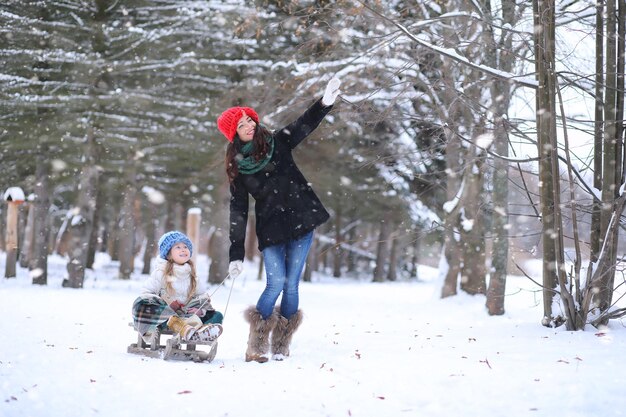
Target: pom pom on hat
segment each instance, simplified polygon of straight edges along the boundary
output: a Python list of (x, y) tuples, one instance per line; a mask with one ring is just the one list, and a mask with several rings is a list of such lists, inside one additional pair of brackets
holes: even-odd
[(172, 247), (177, 243), (181, 242), (185, 244), (188, 248), (191, 256), (193, 253), (193, 246), (191, 241), (186, 235), (181, 232), (177, 231), (171, 231), (166, 233), (160, 238), (158, 242), (160, 258), (167, 259), (167, 256)]
[(254, 120), (256, 124), (259, 124), (259, 117), (255, 110), (249, 107), (231, 107), (223, 112), (217, 119), (217, 126), (221, 133), (227, 138), (229, 142), (233, 142), (234, 137), (237, 129), (237, 124), (243, 115), (242, 112)]

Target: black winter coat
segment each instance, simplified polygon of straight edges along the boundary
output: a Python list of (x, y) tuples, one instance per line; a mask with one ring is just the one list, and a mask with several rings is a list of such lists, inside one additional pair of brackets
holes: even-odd
[(297, 239), (328, 220), (329, 215), (307, 181), (294, 162), (292, 150), (316, 128), (333, 106), (323, 106), (319, 99), (301, 115), (298, 119), (282, 129), (274, 133), (274, 150), (270, 162), (259, 172), (252, 174), (239, 173), (230, 186), (231, 197), (230, 204), (230, 238), (231, 244), (229, 254), (230, 261), (243, 260), (245, 252), (244, 243), (245, 239), (249, 205), (248, 200), (250, 194), (255, 200), (256, 228), (260, 251), (267, 247)]

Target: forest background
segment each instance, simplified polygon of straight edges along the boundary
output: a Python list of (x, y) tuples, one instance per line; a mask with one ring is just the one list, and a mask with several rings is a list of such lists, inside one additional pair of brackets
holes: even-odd
[[(227, 274), (228, 189), (223, 164), (225, 144), (214, 123), (221, 110), (236, 104), (254, 107), (267, 127), (279, 129), (319, 96), (330, 77), (340, 77), (343, 93), (329, 117), (296, 153), (298, 162), (331, 213), (331, 221), (318, 231), (304, 279), (322, 267), (335, 277), (366, 276), (377, 282), (417, 278), (417, 263), (439, 267), (443, 298), (458, 293), (485, 294), (488, 314), (503, 314), (506, 274), (523, 272), (523, 259), (542, 258), (542, 276), (528, 276), (543, 285), (544, 325), (582, 329), (588, 322), (598, 326), (625, 313), (612, 298), (614, 288), (622, 284), (619, 237), (624, 200), (623, 189), (624, 3), (613, 1), (371, 1), (153, 1), (79, 0), (7, 1), (0, 8), (0, 188), (21, 187), (28, 202), (19, 205), (16, 247), (0, 238), (0, 249), (7, 251), (7, 277), (13, 259), (31, 270), (33, 284), (47, 284), (47, 257), (51, 252), (67, 256), (68, 274), (63, 286), (80, 288), (97, 251), (107, 251), (113, 260), (120, 260), (119, 279), (128, 279), (138, 257), (148, 273), (159, 234), (175, 228), (193, 234), (198, 250), (211, 258), (207, 281), (220, 284)], [(249, 234), (247, 256), (257, 257), (253, 233)], [(2, 219), (7, 218), (13, 201), (0, 207)], [(3, 220), (1, 235), (11, 233)], [(200, 223), (189, 220), (200, 211)]]

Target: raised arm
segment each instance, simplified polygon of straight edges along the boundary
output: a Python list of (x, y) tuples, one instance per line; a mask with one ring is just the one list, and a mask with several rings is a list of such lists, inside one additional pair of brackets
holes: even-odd
[(276, 136), (277, 140), (282, 140), (287, 141), (292, 149), (294, 148), (312, 132), (316, 129), (324, 118), (330, 111), (340, 91), (339, 89), (340, 83), (339, 79), (334, 78), (329, 81), (326, 87), (323, 97), (318, 100), (303, 113), (298, 119), (276, 132)]

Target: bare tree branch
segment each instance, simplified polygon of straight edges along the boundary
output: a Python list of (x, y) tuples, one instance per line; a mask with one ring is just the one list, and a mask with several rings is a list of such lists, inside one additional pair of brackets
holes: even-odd
[(446, 48), (442, 48), (431, 44), (420, 39), (409, 31), (406, 27), (394, 20), (382, 14), (363, 2), (364, 1), (356, 0), (364, 7), (382, 19), (392, 24), (402, 31), (405, 35), (418, 44), (426, 48), (472, 68), (491, 75), (495, 77), (507, 80), (525, 87), (537, 89), (538, 85), (537, 81), (527, 76), (517, 76), (513, 74), (504, 72), (487, 66), (476, 64), (461, 56), (454, 51)]

